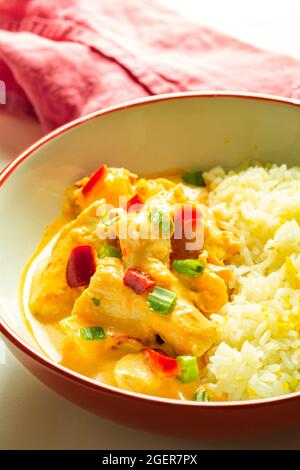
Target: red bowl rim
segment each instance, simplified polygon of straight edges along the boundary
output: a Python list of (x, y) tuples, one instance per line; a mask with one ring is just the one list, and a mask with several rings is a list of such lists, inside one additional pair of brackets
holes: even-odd
[[(289, 400), (297, 400), (300, 396), (300, 392), (296, 392), (285, 395), (270, 398), (242, 401), (214, 402), (203, 403), (188, 401), (183, 401), (172, 399), (150, 396), (124, 390), (107, 384), (103, 384), (64, 367), (34, 349), (7, 325), (3, 318), (0, 317), (0, 332), (12, 343), (23, 352), (31, 358), (69, 380), (73, 381), (92, 389), (100, 391), (104, 393), (121, 397), (133, 398), (141, 401), (152, 402), (157, 405), (167, 406), (210, 407), (221, 409), (229, 408), (243, 408), (267, 406), (272, 403), (277, 403)], [(189, 98), (235, 98), (239, 99), (265, 101), (271, 103), (279, 103), (300, 108), (300, 101), (295, 99), (289, 99), (271, 95), (240, 92), (216, 92), (187, 92), (173, 93), (148, 97), (143, 98), (102, 109), (86, 115), (61, 126), (38, 140), (27, 148), (4, 167), (0, 173), (0, 188), (18, 166), (36, 150), (41, 146), (72, 128), (103, 115), (109, 114), (117, 111), (152, 103), (169, 100)]]

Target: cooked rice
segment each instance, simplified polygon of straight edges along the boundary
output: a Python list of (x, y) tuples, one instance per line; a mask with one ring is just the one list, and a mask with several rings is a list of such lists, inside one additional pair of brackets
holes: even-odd
[(224, 306), (221, 312), (210, 316), (216, 325), (219, 336), (218, 344), (209, 354), (207, 378), (211, 384), (210, 388), (218, 395), (226, 394), (229, 400), (243, 400), (276, 396), (300, 390), (300, 273), (300, 233), (300, 169), (273, 165), (268, 167), (252, 166), (239, 172), (231, 171), (227, 173), (219, 167), (205, 173), (205, 179), (210, 185), (209, 205), (224, 221), (224, 229), (237, 233), (241, 244), (241, 254), (233, 258), (232, 265), (234, 280), (231, 286), (233, 290), (230, 302)]

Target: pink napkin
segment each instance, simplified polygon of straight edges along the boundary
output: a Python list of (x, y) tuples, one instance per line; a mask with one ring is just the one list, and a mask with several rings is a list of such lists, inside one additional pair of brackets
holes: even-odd
[(260, 50), (195, 23), (164, 7), (156, 0), (0, 0), (0, 79), (5, 82), (7, 91), (7, 108), (14, 111), (35, 114), (46, 132), (70, 120), (102, 107), (153, 94), (192, 90), (235, 90), (267, 93), (291, 97), (295, 91), (292, 86), (300, 77), (300, 63), (294, 59)]

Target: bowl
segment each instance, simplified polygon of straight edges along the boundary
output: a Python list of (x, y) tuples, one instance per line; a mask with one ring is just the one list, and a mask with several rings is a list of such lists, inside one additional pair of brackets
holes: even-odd
[(101, 110), (65, 125), (40, 140), (25, 151), (4, 169), (0, 176), (1, 193), (0, 202), (1, 229), (0, 236), (1, 251), (0, 274), (0, 328), (8, 347), (24, 366), (43, 382), (64, 397), (96, 414), (123, 424), (153, 432), (191, 436), (221, 436), (259, 433), (278, 430), (300, 423), (300, 392), (274, 398), (243, 402), (203, 403), (178, 401), (141, 395), (104, 385), (65, 368), (46, 357), (33, 340), (23, 321), (18, 299), (20, 279), (25, 266), (38, 244), (46, 225), (60, 213), (61, 203), (65, 187), (93, 170), (103, 162), (111, 166), (123, 166), (137, 173), (151, 173), (175, 167), (208, 169), (219, 164), (227, 168), (234, 167), (249, 158), (267, 162), (300, 164), (300, 105), (295, 102), (274, 97), (245, 94), (207, 93), (187, 93), (152, 97)]

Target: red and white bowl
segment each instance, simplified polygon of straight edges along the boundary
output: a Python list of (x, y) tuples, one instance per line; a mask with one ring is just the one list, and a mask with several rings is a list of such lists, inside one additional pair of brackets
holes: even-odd
[(123, 166), (138, 173), (149, 173), (176, 167), (207, 169), (219, 164), (228, 168), (234, 167), (250, 157), (262, 161), (300, 165), (300, 105), (292, 101), (263, 96), (217, 93), (189, 93), (154, 97), (99, 111), (61, 127), (31, 146), (3, 170), (0, 176), (1, 193), (0, 202), (1, 229), (0, 234), (1, 257), (0, 268), (0, 329), (8, 346), (16, 357), (40, 380), (66, 398), (99, 415), (127, 425), (156, 432), (183, 435), (223, 435), (265, 432), (267, 430), (278, 430), (300, 423), (300, 393), (257, 401), (218, 403), (199, 403), (151, 397), (125, 391), (91, 380), (55, 363), (44, 355), (34, 341), (24, 324), (19, 306), (19, 287), (22, 271), (38, 244), (46, 225), (60, 213), (62, 197), (66, 186), (92, 171), (102, 163), (112, 166)]

